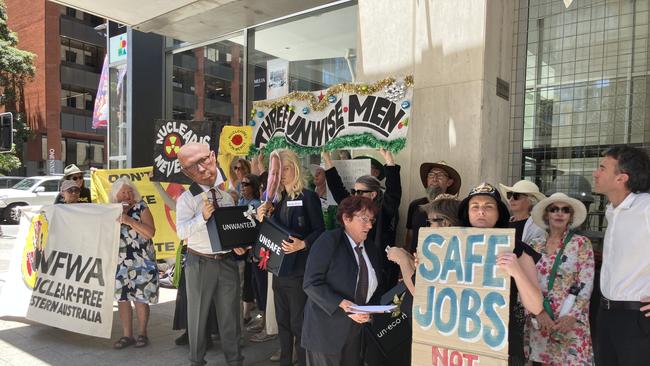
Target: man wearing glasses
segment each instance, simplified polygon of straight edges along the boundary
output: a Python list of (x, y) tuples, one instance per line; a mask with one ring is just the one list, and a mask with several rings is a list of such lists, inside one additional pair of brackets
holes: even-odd
[(617, 146), (606, 151), (596, 171), (593, 172), (595, 192), (606, 195), (609, 202), (606, 209), (607, 227), (603, 243), (602, 264), (600, 278), (600, 286), (602, 295), (598, 317), (598, 324), (596, 365), (617, 366), (650, 365), (650, 194), (646, 193), (650, 187), (650, 160), (646, 152), (638, 148), (627, 146)]
[[(187, 258), (185, 266), (188, 314), (187, 328), (190, 352), (189, 358), (192, 365), (204, 365), (207, 337), (205, 324), (212, 301), (214, 302), (224, 355), (228, 365), (243, 365), (243, 358), (239, 343), (241, 332), (239, 317), (240, 283), (238, 267), (231, 252), (214, 253), (209, 239), (206, 224), (217, 207), (234, 206), (234, 202), (228, 193), (218, 188), (218, 163), (214, 153), (207, 144), (189, 143), (182, 146), (177, 155), (182, 170), (194, 183), (178, 199), (176, 207), (176, 221), (177, 235), (187, 242)], [(234, 250), (237, 255), (244, 254), (244, 249), (239, 248)]]
[(435, 163), (426, 162), (420, 165), (420, 175), (422, 183), (426, 191), (427, 195), (411, 202), (408, 207), (406, 225), (407, 231), (405, 243), (405, 249), (412, 253), (416, 251), (418, 240), (418, 236), (419, 228), (428, 226), (426, 214), (422, 211), (421, 207), (435, 200), (438, 195), (445, 194), (457, 195), (461, 185), (461, 178), (458, 172), (452, 167), (448, 165), (443, 161)]
[[(89, 189), (85, 187), (84, 180), (84, 174), (75, 164), (71, 164), (66, 166), (64, 170), (64, 174), (61, 185), (66, 181), (73, 181), (80, 191), (79, 194), (78, 203), (91, 203), (91, 194)], [(56, 196), (54, 203), (57, 204), (61, 204), (66, 203), (62, 192)]]

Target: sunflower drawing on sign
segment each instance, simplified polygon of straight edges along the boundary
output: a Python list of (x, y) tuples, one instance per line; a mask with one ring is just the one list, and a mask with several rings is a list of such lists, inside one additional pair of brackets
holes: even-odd
[(48, 230), (48, 222), (44, 213), (40, 213), (32, 218), (29, 230), (23, 251), (21, 266), (21, 271), (24, 283), (30, 288), (34, 288), (37, 278), (39, 269), (41, 268), (41, 261), (44, 260), (45, 247), (47, 242)]

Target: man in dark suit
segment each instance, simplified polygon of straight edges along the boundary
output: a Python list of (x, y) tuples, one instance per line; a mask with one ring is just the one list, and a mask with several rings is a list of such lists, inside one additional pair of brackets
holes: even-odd
[(342, 227), (322, 234), (312, 246), (305, 270), (303, 288), (308, 297), (304, 312), (304, 319), (302, 335), (302, 345), (307, 351), (307, 365), (317, 366), (360, 366), (363, 362), (364, 347), (363, 340), (363, 325), (370, 320), (370, 314), (349, 314), (352, 306), (376, 303), (381, 294), (379, 287), (379, 278), (374, 269), (379, 268), (379, 259), (374, 251), (365, 249), (365, 242), (374, 221), (378, 209), (371, 199), (360, 196), (352, 196), (342, 200), (338, 207), (337, 218)]

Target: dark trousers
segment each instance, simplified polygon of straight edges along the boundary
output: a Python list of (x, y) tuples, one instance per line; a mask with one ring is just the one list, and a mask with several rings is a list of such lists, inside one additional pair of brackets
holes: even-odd
[(302, 288), (303, 277), (278, 277), (274, 276), (272, 283), (274, 294), (274, 300), (281, 350), (280, 366), (292, 366), (293, 347), (297, 347), (299, 366), (306, 366), (305, 355), (305, 350), (300, 346), (303, 321), (304, 308), (306, 303), (307, 297)]
[(265, 311), (266, 307), (267, 299), (268, 275), (267, 271), (258, 268), (257, 263), (252, 263), (251, 269), (252, 275), (252, 281), (257, 307), (260, 311)]
[(627, 310), (604, 310), (601, 306), (598, 316), (598, 337), (597, 335), (598, 349), (597, 366), (645, 366), (650, 365), (650, 318), (646, 318), (641, 311)]
[(249, 261), (245, 261), (243, 276), (242, 299), (242, 301), (246, 302), (251, 303), (255, 301), (253, 285), (252, 284), (252, 265)]
[(340, 354), (329, 354), (321, 352), (307, 351), (307, 366), (360, 366), (364, 364), (363, 355), (364, 351), (363, 330), (363, 326), (356, 323), (352, 325), (352, 326)]
[(192, 365), (205, 365), (206, 339), (205, 324), (208, 318), (209, 309), (214, 301), (218, 324), (221, 335), (221, 343), (226, 362), (230, 366), (241, 366), (244, 359), (240, 351), (239, 340), (241, 335), (240, 320), (240, 307), (241, 289), (238, 265), (233, 259), (227, 258), (215, 260), (188, 253), (185, 269), (187, 293), (188, 317), (189, 358)]

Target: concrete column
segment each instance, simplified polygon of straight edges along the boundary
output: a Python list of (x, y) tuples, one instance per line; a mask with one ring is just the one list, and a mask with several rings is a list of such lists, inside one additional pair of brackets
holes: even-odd
[(496, 95), (496, 77), (511, 82), (514, 4), (513, 0), (416, 0), (389, 1), (359, 0), (359, 15), (357, 81), (371, 81), (393, 75), (413, 74), (415, 82), (412, 117), (409, 127), (407, 147), (396, 157), (402, 168), (403, 197), (400, 209), (400, 238), (403, 238), (408, 202), (425, 195), (419, 176), (420, 163), (443, 160), (457, 169), (462, 177), (461, 196), (465, 196), (470, 188), (483, 181), (495, 184), (506, 181), (508, 164), (510, 103)]

